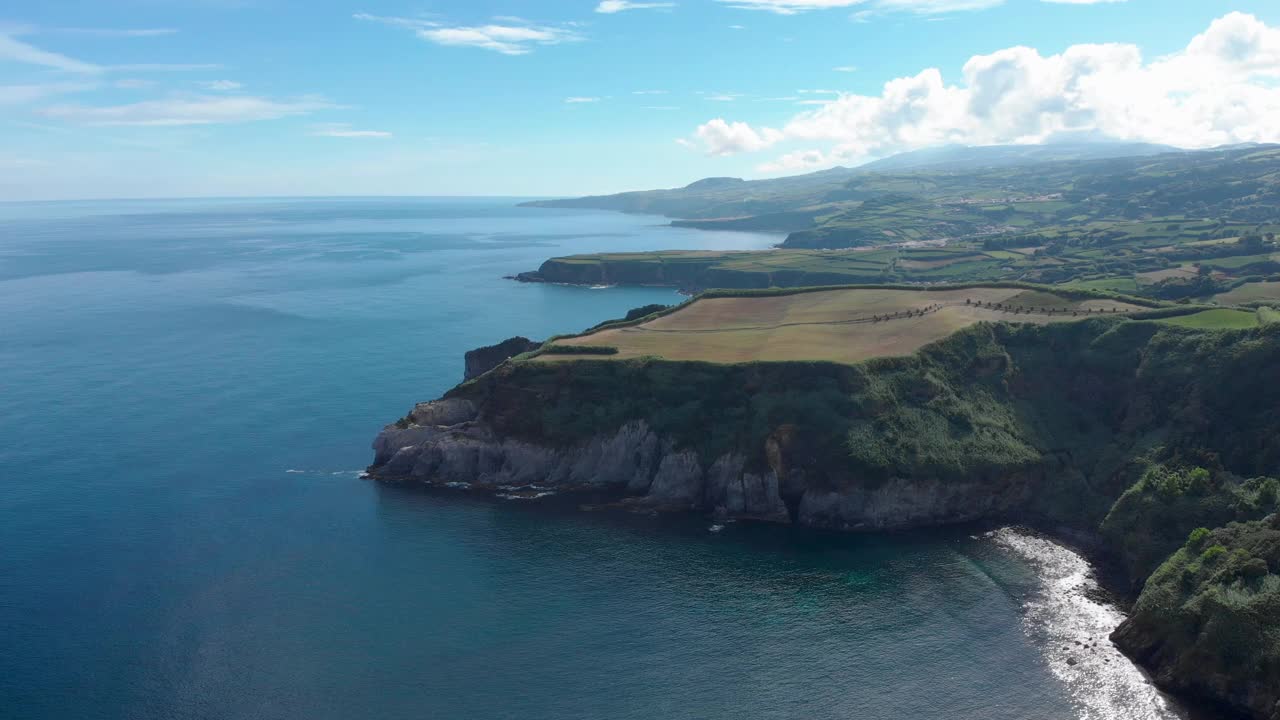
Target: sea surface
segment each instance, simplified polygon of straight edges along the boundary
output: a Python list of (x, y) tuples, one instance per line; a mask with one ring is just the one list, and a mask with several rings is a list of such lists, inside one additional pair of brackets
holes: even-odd
[(738, 523), (715, 532), (700, 518), (585, 513), (556, 503), (507, 501), (379, 486), (359, 479), (379, 427), (461, 380), (463, 351), (517, 334), (538, 338), (584, 328), (646, 303), (681, 301), (670, 289), (531, 286), (502, 279), (554, 255), (586, 251), (768, 247), (778, 236), (674, 230), (655, 218), (585, 211), (519, 209), (512, 199), (232, 200), (0, 204), (0, 719), (439, 719), (778, 718), (1047, 720), (1175, 717), (1175, 712), (1104, 639), (1120, 612), (1088, 598), (1089, 566), (1068, 550), (1021, 532), (963, 529), (882, 535), (843, 535)]

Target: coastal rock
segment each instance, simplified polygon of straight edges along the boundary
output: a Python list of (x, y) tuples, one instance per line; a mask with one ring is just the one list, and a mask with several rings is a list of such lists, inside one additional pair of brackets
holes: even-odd
[(707, 470), (705, 492), (705, 504), (717, 518), (742, 517), (784, 523), (791, 521), (788, 510), (781, 497), (777, 474), (772, 469), (761, 474), (744, 472), (745, 459), (741, 454), (733, 453), (721, 457)]
[[(392, 481), (416, 481), (431, 485), (466, 483), (478, 489), (534, 485), (563, 490), (610, 490), (634, 503), (660, 508), (706, 510), (722, 518), (746, 518), (785, 523), (791, 521), (779, 491), (779, 479), (773, 471), (755, 473), (744, 471), (745, 461), (739, 454), (724, 455), (705, 468), (697, 453), (660, 440), (643, 421), (628, 423), (614, 433), (602, 434), (577, 447), (557, 448), (498, 437), (483, 422), (474, 422), (474, 408), (445, 400), (421, 405), (410, 416), (432, 420), (432, 425), (387, 426), (374, 441), (375, 463), (369, 470), (372, 477)], [(452, 426), (440, 421), (457, 420)]]
[(804, 525), (846, 530), (884, 529), (963, 522), (1007, 515), (1024, 505), (1030, 496), (1033, 485), (1030, 478), (1015, 474), (1006, 478), (972, 482), (946, 482), (931, 478), (896, 478), (874, 485), (855, 484), (838, 490), (812, 488), (804, 492), (799, 505), (799, 522)]
[(425, 426), (452, 426), (475, 419), (477, 412), (475, 405), (469, 400), (458, 398), (451, 398), (422, 403), (415, 406), (409, 417), (414, 424)]

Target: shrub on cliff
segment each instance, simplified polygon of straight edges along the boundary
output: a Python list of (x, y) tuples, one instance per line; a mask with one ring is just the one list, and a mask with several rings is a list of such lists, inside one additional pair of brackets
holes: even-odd
[(1152, 665), (1161, 684), (1230, 704), (1256, 718), (1270, 718), (1280, 702), (1280, 636), (1275, 631), (1280, 612), (1280, 532), (1270, 520), (1234, 524), (1194, 536), (1150, 577), (1130, 617), (1112, 636), (1125, 651)]
[(1212, 472), (1202, 467), (1158, 463), (1149, 466), (1139, 479), (1116, 502), (1102, 523), (1100, 530), (1104, 539), (1121, 561), (1136, 591), (1143, 581), (1189, 537), (1188, 545), (1202, 545), (1204, 537), (1196, 535), (1196, 528), (1224, 526), (1230, 522), (1260, 519), (1276, 509), (1275, 479), (1261, 478), (1245, 481), (1222, 471)]

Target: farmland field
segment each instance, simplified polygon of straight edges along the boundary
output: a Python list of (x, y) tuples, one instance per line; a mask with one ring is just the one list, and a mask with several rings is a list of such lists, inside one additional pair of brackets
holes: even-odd
[(1256, 327), (1259, 323), (1257, 312), (1229, 309), (1214, 309), (1192, 314), (1163, 319), (1158, 322), (1183, 327), (1199, 329), (1244, 329)]
[(1227, 292), (1213, 296), (1213, 300), (1221, 304), (1231, 305), (1244, 303), (1272, 301), (1280, 303), (1280, 281), (1275, 282), (1268, 282), (1246, 283)]
[[(1078, 301), (1041, 291), (990, 287), (934, 291), (890, 289), (845, 289), (784, 295), (703, 298), (669, 315), (637, 325), (603, 330), (583, 336), (555, 341), (562, 346), (604, 346), (617, 348), (614, 359), (656, 356), (672, 360), (697, 360), (726, 363), (757, 361), (815, 360), (854, 363), (874, 357), (907, 355), (962, 328), (980, 321), (1043, 323), (1072, 320), (1098, 313), (1133, 312), (1144, 308), (1117, 301), (1097, 299)], [(560, 361), (584, 356), (559, 352), (538, 357), (538, 361)]]

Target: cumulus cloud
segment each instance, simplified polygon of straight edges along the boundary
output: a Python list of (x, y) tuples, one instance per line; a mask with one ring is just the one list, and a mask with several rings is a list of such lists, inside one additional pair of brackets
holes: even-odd
[(611, 14), (629, 10), (644, 9), (660, 9), (671, 8), (677, 5), (673, 2), (632, 2), (629, 0), (602, 0), (595, 9), (595, 13)]
[(336, 106), (320, 98), (303, 98), (291, 100), (278, 100), (247, 96), (194, 96), (153, 100), (113, 106), (90, 106), (71, 104), (53, 106), (41, 109), (39, 113), (45, 117), (87, 125), (102, 126), (183, 126), (240, 123), (276, 119), (307, 114)]
[(495, 18), (493, 23), (473, 26), (453, 25), (434, 21), (411, 18), (380, 16), (361, 13), (354, 15), (355, 19), (375, 22), (407, 28), (421, 39), (443, 46), (476, 47), (508, 55), (522, 55), (530, 53), (537, 46), (547, 46), (582, 40), (581, 35), (569, 26), (538, 25), (513, 17)]
[[(1071, 46), (1059, 54), (1045, 55), (1031, 47), (1014, 47), (972, 57), (963, 67), (960, 82), (948, 84), (936, 67), (887, 82), (879, 95), (842, 94), (772, 129), (716, 118), (700, 126), (694, 134), (709, 155), (757, 151), (782, 143), (817, 144), (825, 163), (853, 162), (904, 150), (945, 143), (988, 144), (1042, 142), (1058, 134), (1089, 133), (1121, 139), (1199, 148), (1246, 141), (1280, 142), (1280, 28), (1268, 26), (1253, 15), (1234, 12), (1217, 19), (1178, 53), (1147, 60), (1136, 45), (1114, 43)], [(763, 166), (773, 170), (814, 165), (815, 157), (807, 147)]]
[(720, 156), (761, 150), (774, 144), (783, 139), (782, 133), (776, 129), (766, 128), (759, 131), (742, 122), (730, 123), (721, 118), (716, 118), (697, 128), (696, 135), (710, 154)]

